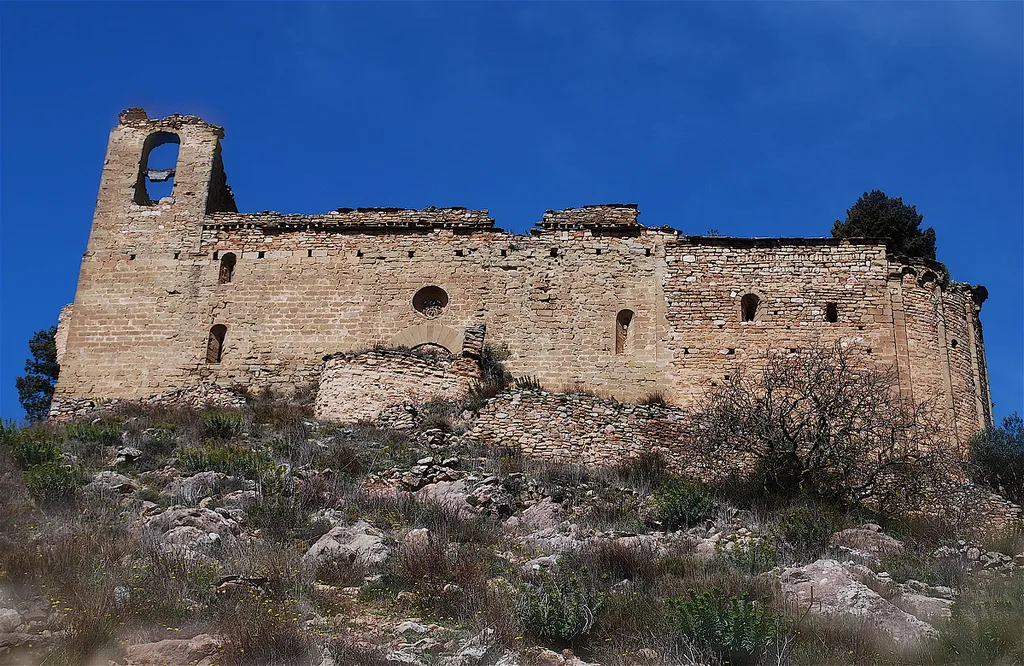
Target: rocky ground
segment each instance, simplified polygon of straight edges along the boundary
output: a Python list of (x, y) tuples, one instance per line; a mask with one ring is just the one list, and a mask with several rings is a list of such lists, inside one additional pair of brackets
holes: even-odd
[(365, 424), (341, 425), (316, 422), (300, 407), (266, 403), (237, 410), (199, 411), (164, 407), (130, 408), (65, 425), (5, 430), (0, 484), (0, 663), (197, 664), (543, 665), (769, 663), (1011, 663), (1024, 658), (1018, 620), (1024, 611), (1024, 558), (1020, 534), (995, 535), (986, 543), (962, 540), (926, 519), (900, 520), (797, 498), (768, 501), (739, 489), (709, 488), (670, 476), (654, 459), (629, 462), (608, 471), (530, 462), (509, 449), (482, 449), (465, 436), (473, 413), (428, 415), (410, 430), (384, 430)]

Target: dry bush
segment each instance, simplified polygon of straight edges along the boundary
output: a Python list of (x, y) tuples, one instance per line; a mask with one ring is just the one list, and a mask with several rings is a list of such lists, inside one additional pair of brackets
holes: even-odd
[(428, 538), (408, 540), (399, 545), (389, 564), (389, 574), (398, 585), (413, 592), (420, 610), (438, 617), (464, 621), (476, 614), (487, 594), (487, 573), (493, 553), (487, 548), (472, 544), (452, 543), (439, 534), (430, 534)]
[(889, 515), (914, 506), (929, 481), (947, 471), (937, 426), (926, 407), (894, 395), (895, 378), (891, 370), (863, 369), (856, 366), (851, 351), (838, 344), (832, 347), (813, 347), (800, 355), (772, 356), (760, 371), (736, 371), (730, 381), (708, 393), (692, 421), (687, 439), (704, 457), (723, 460), (740, 455), (753, 460), (760, 479), (768, 492), (783, 495), (804, 492), (839, 504), (870, 505)]

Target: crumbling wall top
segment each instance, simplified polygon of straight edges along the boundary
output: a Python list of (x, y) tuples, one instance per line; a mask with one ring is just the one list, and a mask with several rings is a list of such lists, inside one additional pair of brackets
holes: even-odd
[(218, 138), (223, 138), (223, 128), (205, 121), (197, 116), (188, 115), (184, 116), (175, 114), (164, 118), (150, 119), (146, 111), (140, 107), (132, 107), (119, 113), (119, 125), (142, 129), (152, 128), (169, 129), (179, 129), (184, 126), (190, 125), (208, 128), (214, 132)]
[(205, 226), (219, 228), (253, 227), (284, 230), (311, 227), (327, 230), (354, 231), (378, 231), (399, 232), (404, 230), (449, 229), (470, 231), (494, 229), (494, 220), (489, 215), (488, 210), (469, 210), (463, 207), (452, 207), (440, 208), (430, 207), (425, 209), (385, 208), (340, 208), (329, 213), (309, 215), (295, 214), (285, 214), (268, 211), (257, 213), (213, 213), (207, 216)]
[(603, 204), (556, 210), (550, 210), (546, 211), (541, 221), (537, 223), (538, 227), (549, 230), (562, 229), (568, 229), (622, 227), (639, 227), (638, 218), (639, 213), (637, 204)]

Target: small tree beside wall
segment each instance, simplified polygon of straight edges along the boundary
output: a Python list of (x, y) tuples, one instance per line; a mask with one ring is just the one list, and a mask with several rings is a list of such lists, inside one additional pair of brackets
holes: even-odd
[(769, 495), (806, 493), (831, 502), (855, 505), (865, 504), (889, 513), (912, 501), (938, 470), (942, 459), (939, 432), (926, 407), (898, 397), (894, 373), (890, 371), (856, 366), (851, 350), (837, 344), (831, 347), (817, 346), (796, 354), (772, 356), (760, 370), (737, 371), (729, 382), (711, 390), (698, 409), (688, 434), (690, 445), (712, 460), (739, 456), (753, 462), (753, 471)]

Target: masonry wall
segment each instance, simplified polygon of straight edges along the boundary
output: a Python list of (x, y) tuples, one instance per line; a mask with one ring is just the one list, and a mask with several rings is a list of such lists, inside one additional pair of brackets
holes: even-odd
[[(125, 113), (112, 133), (88, 249), (84, 257), (73, 311), (61, 320), (60, 337), (67, 340), (55, 399), (140, 398), (204, 382), (285, 389), (319, 382), (324, 356), (386, 346), (440, 345), (459, 356), (469, 331), (486, 324), (488, 344), (509, 349), (506, 365), (517, 376), (534, 376), (550, 390), (584, 388), (635, 401), (657, 391), (678, 405), (693, 404), (705, 390), (745, 366), (756, 367), (767, 353), (842, 339), (860, 350), (863, 360), (899, 370), (898, 390), (911, 398), (932, 400), (961, 443), (991, 418), (980, 322), (981, 291), (958, 284), (941, 284), (926, 270), (890, 260), (881, 241), (841, 242), (830, 239), (744, 239), (687, 237), (670, 228), (640, 226), (636, 206), (615, 204), (547, 212), (528, 236), (497, 230), (487, 212), (459, 208), (399, 209), (343, 209), (318, 215), (236, 212), (220, 159), (221, 129), (191, 116), (152, 120), (136, 109)], [(160, 132), (177, 136), (180, 147), (173, 194), (156, 202), (138, 196), (146, 177), (145, 152), (150, 138)], [(443, 291), (445, 306), (417, 310), (417, 293), (428, 286)], [(760, 302), (752, 321), (744, 321), (743, 296), (756, 295)], [(225, 326), (223, 345), (210, 357), (212, 327)], [(223, 265), (228, 254), (235, 259), (226, 280)], [(838, 321), (827, 321), (828, 304), (834, 304)]]
[(409, 404), (418, 405), (434, 399), (452, 399), (464, 395), (479, 376), (479, 366), (472, 359), (422, 356), (400, 350), (371, 350), (364, 352), (332, 355), (325, 359), (315, 403), (316, 417), (344, 422), (373, 421), (389, 407)]

